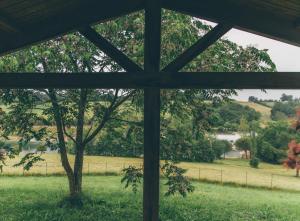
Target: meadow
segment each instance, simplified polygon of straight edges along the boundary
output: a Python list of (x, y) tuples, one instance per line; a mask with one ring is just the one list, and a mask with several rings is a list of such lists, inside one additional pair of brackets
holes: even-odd
[[(136, 195), (123, 187), (118, 176), (88, 176), (84, 177), (84, 189), (85, 197), (84, 206), (79, 208), (71, 208), (61, 203), (68, 192), (66, 178), (54, 176), (50, 177), (14, 177), (0, 177), (0, 221), (38, 221), (42, 220), (49, 221), (79, 221), (92, 220), (115, 221), (138, 221), (142, 220), (142, 197), (140, 190)], [(211, 221), (236, 221), (240, 220), (247, 221), (258, 221), (262, 220), (273, 221), (297, 221), (300, 215), (300, 210), (296, 209), (300, 199), (300, 194), (291, 192), (226, 186), (205, 183), (193, 182), (196, 188), (194, 193), (190, 194), (185, 198), (179, 196), (163, 197), (164, 187), (164, 179), (161, 184), (160, 216), (161, 220), (168, 221), (196, 221), (200, 220)]]
[[(212, 163), (183, 162), (179, 164), (181, 167), (187, 169), (186, 175), (191, 179), (211, 182), (236, 184), (246, 186), (262, 187), (276, 189), (282, 189), (294, 191), (300, 191), (300, 178), (295, 177), (295, 171), (286, 169), (281, 165), (276, 165), (260, 162), (259, 169), (250, 168), (248, 160), (234, 159), (226, 159), (224, 160), (218, 160)], [(143, 158), (137, 158), (112, 157), (96, 156), (85, 156), (83, 172), (87, 175), (108, 174), (120, 175), (123, 168), (133, 165), (137, 167), (143, 167)], [(29, 171), (23, 171), (21, 167), (12, 167), (14, 163), (18, 162), (18, 158), (8, 161), (8, 166), (4, 167), (2, 175), (28, 175), (40, 175), (45, 176), (65, 174), (60, 163), (60, 158), (59, 154), (51, 153), (42, 155), (45, 161), (38, 163)], [(69, 157), (72, 164), (74, 159), (72, 155)]]

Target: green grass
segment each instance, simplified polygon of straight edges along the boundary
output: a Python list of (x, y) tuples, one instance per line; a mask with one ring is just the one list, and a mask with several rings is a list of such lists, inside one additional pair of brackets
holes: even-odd
[[(125, 190), (120, 183), (120, 177), (90, 176), (84, 178), (84, 191), (88, 199), (83, 208), (77, 209), (65, 207), (59, 207), (62, 198), (66, 196), (68, 192), (67, 187), (67, 182), (65, 177), (0, 177), (0, 220), (3, 221), (30, 221), (38, 221), (42, 220), (49, 221), (78, 221), (92, 220), (111, 221), (138, 221), (142, 220), (142, 196), (140, 192), (135, 195), (129, 190)], [(300, 210), (296, 209), (300, 199), (300, 194), (281, 191), (275, 191), (243, 188), (201, 183), (194, 183), (196, 189), (194, 193), (185, 198), (179, 196), (167, 197), (161, 197), (160, 206), (160, 214), (161, 220), (168, 221), (194, 221), (199, 220), (212, 221), (236, 221), (240, 220), (245, 221), (251, 220), (256, 221), (265, 220), (269, 221), (276, 220), (292, 221), (297, 220), (300, 215)]]

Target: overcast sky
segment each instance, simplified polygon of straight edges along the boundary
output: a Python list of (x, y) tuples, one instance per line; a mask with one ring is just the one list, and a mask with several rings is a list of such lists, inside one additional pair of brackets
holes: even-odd
[[(251, 45), (256, 47), (260, 49), (268, 49), (271, 57), (273, 61), (276, 65), (278, 71), (289, 71), (293, 72), (296, 71), (300, 71), (300, 47), (298, 47), (287, 44), (270, 39), (249, 33), (233, 29), (226, 34), (224, 37), (239, 44), (243, 46)], [(239, 92), (239, 96), (235, 98), (239, 100), (247, 100), (249, 96), (254, 96), (265, 99), (279, 99), (282, 93), (291, 94), (296, 97), (300, 97), (300, 90), (267, 90), (267, 94), (259, 90), (244, 90)]]

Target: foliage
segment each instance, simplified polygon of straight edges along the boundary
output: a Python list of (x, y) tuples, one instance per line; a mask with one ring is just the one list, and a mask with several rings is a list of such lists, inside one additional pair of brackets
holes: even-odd
[(15, 167), (22, 166), (24, 170), (29, 171), (32, 166), (37, 162), (44, 161), (44, 159), (39, 155), (35, 155), (35, 153), (27, 153), (20, 161), (20, 162), (14, 165)]
[(188, 192), (189, 193), (193, 192), (195, 188), (191, 183), (187, 177), (183, 175), (186, 171), (187, 170), (178, 167), (172, 162), (170, 162), (166, 161), (162, 168), (161, 168), (167, 180), (168, 181), (164, 184), (168, 186), (168, 189), (164, 196), (168, 196), (176, 194), (178, 192), (181, 196), (186, 197)]
[(259, 139), (265, 141), (269, 143), (274, 147), (278, 149), (286, 149), (287, 145), (288, 144), (290, 140), (297, 137), (296, 131), (291, 128), (288, 124), (287, 122), (270, 122), (267, 126), (260, 131), (258, 140)]
[[(242, 105), (234, 102), (227, 102), (225, 103), (215, 110), (217, 116), (214, 120), (214, 123), (221, 131), (223, 127), (226, 131), (236, 131), (241, 129), (241, 123), (247, 124), (248, 122), (260, 120), (261, 114), (253, 109), (247, 106)], [(247, 130), (247, 128), (243, 128), (243, 130)]]
[(249, 96), (248, 101), (250, 102), (257, 103), (259, 100), (257, 97), (253, 96)]
[(122, 171), (124, 174), (123, 178), (121, 179), (121, 183), (127, 182), (125, 184), (125, 188), (127, 188), (130, 186), (132, 187), (132, 191), (135, 193), (136, 193), (138, 189), (138, 185), (141, 184), (141, 180), (143, 176), (142, 169), (143, 168), (137, 168), (134, 166), (129, 166), (128, 168), (124, 168)]
[(15, 155), (19, 152), (15, 150), (11, 145), (6, 143), (7, 142), (1, 141), (0, 142), (0, 170), (1, 174), (3, 171), (3, 167), (6, 166), (6, 162), (7, 158), (11, 159), (15, 158)]
[(224, 155), (227, 151), (228, 152), (232, 150), (232, 145), (233, 147), (232, 143), (226, 140), (221, 140), (215, 139), (212, 141), (212, 145), (214, 152), (216, 160), (217, 159), (221, 159), (223, 154)]
[(282, 97), (279, 99), (283, 102), (288, 101), (293, 101), (294, 100), (292, 95), (288, 95), (284, 93), (280, 96)]
[(245, 153), (246, 158), (248, 158), (248, 156), (247, 152), (250, 151), (251, 147), (251, 139), (248, 137), (243, 137), (239, 139), (235, 142), (235, 146), (240, 150), (244, 151)]
[(286, 102), (275, 102), (274, 106), (272, 107), (271, 114), (271, 119), (274, 120), (282, 120), (286, 118), (295, 116), (295, 111), (296, 107), (300, 104), (297, 102), (290, 101)]
[(259, 163), (259, 159), (257, 157), (253, 157), (249, 160), (251, 161), (249, 162), (251, 167), (256, 168), (258, 168)]
[(297, 178), (299, 176), (300, 166), (300, 157), (299, 159), (300, 151), (300, 144), (298, 143), (294, 140), (292, 140), (288, 145), (288, 154), (287, 158), (284, 162), (284, 165), (289, 168), (294, 169), (296, 169), (296, 174)]
[(258, 153), (257, 154), (258, 156), (262, 161), (275, 164), (280, 163), (280, 162), (284, 157), (286, 155), (285, 150), (282, 150), (275, 148), (269, 143), (265, 141), (261, 141), (263, 142), (259, 143)]
[[(168, 196), (176, 194), (178, 192), (181, 196), (186, 197), (188, 192), (189, 193), (194, 191), (194, 187), (186, 176), (184, 176), (184, 173), (186, 173), (186, 170), (178, 167), (172, 162), (168, 162), (167, 160), (161, 168), (165, 177), (168, 181), (164, 184), (169, 187), (167, 191), (164, 196)], [(137, 194), (138, 187), (141, 183), (141, 180), (143, 176), (142, 168), (137, 168), (134, 166), (130, 166), (128, 167), (123, 169), (124, 174), (121, 180), (121, 183), (125, 183), (125, 188), (132, 187), (132, 191)]]

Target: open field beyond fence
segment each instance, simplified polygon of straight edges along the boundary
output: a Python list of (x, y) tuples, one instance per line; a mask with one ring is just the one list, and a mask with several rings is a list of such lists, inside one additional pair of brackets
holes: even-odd
[[(254, 169), (249, 167), (248, 161), (242, 160), (220, 160), (213, 163), (192, 163), (184, 162), (179, 165), (187, 170), (187, 176), (195, 180), (204, 180), (223, 183), (233, 183), (248, 186), (254, 186), (270, 188), (275, 188), (300, 191), (300, 178), (295, 178), (295, 171), (286, 169), (280, 165), (270, 165), (272, 164), (261, 163), (259, 169)], [(123, 168), (133, 165), (137, 167), (143, 167), (143, 160), (139, 158), (104, 157), (102, 156), (86, 156), (84, 163), (84, 174), (120, 174)], [(25, 171), (20, 167), (13, 167), (13, 163), (17, 163), (18, 159), (11, 160), (3, 170), (3, 175), (56, 175), (65, 174), (60, 162), (59, 154), (44, 154), (43, 157), (45, 161), (37, 163), (30, 171)], [(73, 157), (70, 155), (71, 163), (73, 163)]]

